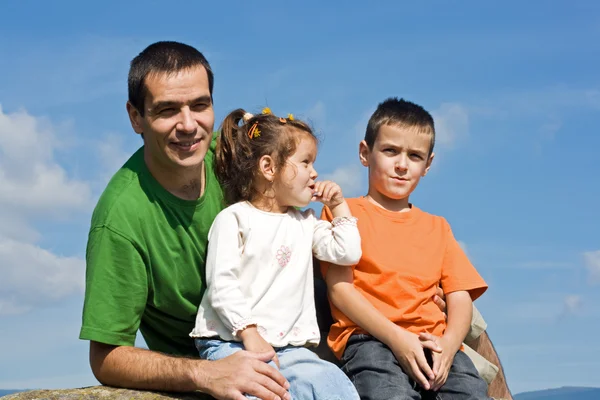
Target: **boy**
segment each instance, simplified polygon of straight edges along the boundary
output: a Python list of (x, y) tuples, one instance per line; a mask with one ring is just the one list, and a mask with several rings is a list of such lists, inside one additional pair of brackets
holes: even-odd
[[(455, 239), (445, 219), (423, 212), (409, 202), (409, 196), (429, 170), (434, 156), (435, 129), (432, 116), (420, 106), (402, 99), (390, 98), (380, 104), (369, 120), (365, 138), (360, 144), (359, 153), (361, 163), (369, 169), (369, 188), (367, 196), (348, 200), (353, 215), (357, 218), (362, 240), (363, 257), (353, 268), (323, 264), (323, 272), (328, 288), (334, 321), (328, 339), (329, 344), (358, 390), (361, 399), (418, 399), (422, 396), (447, 399), (487, 399), (487, 386), (461, 348), (471, 322), (473, 301), (487, 289), (487, 285), (469, 261)], [(439, 283), (446, 294), (448, 320), (432, 300)], [(324, 217), (331, 220), (331, 212), (325, 208)]]

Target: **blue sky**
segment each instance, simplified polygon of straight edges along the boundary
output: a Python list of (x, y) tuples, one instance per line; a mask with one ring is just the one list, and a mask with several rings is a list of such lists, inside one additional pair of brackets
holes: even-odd
[(206, 54), (216, 74), (215, 103), (217, 122), (235, 107), (256, 111), (268, 104), (276, 114), (292, 113), (311, 122), (322, 138), (317, 167), (321, 175), (337, 179), (349, 197), (366, 193), (366, 171), (358, 164), (357, 149), (368, 119), (376, 104), (389, 96), (400, 96), (421, 104), (434, 114), (438, 131), (437, 154), (432, 170), (411, 199), (421, 208), (445, 216), (491, 289), (477, 302), (489, 325), (488, 331), (501, 357), (512, 393), (566, 385), (600, 386), (600, 345), (595, 338), (600, 328), (600, 233), (598, 149), (600, 145), (600, 4), (592, 1), (418, 2), (346, 2), (339, 6), (317, 2), (214, 2), (206, 7), (199, 2), (98, 2), (94, 5), (66, 1), (47, 3), (24, 1), (2, 6), (0, 17), (0, 269), (0, 388), (73, 387), (96, 384), (87, 362), (87, 343), (78, 340), (83, 292), (85, 242), (92, 209), (107, 180), (141, 143), (129, 125), (125, 111), (127, 63), (144, 47), (157, 40), (179, 40), (195, 46)]

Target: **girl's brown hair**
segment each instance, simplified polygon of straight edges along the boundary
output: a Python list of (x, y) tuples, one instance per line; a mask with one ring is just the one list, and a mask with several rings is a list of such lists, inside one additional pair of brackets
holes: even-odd
[(258, 163), (261, 157), (265, 155), (271, 156), (275, 163), (275, 167), (278, 172), (282, 170), (287, 160), (295, 151), (302, 134), (307, 134), (316, 141), (316, 137), (310, 127), (305, 123), (291, 117), (287, 118), (280, 118), (268, 113), (255, 115), (245, 121), (243, 116), (248, 113), (242, 109), (235, 109), (223, 121), (217, 141), (216, 154), (216, 174), (224, 190), (226, 200), (228, 204), (246, 200), (251, 200), (258, 194), (256, 190), (258, 180), (260, 175)]

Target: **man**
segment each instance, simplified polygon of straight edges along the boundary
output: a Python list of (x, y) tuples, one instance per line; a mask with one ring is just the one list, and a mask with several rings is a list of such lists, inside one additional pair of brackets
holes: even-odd
[[(158, 42), (147, 47), (132, 61), (128, 79), (129, 95), (127, 110), (134, 131), (142, 136), (144, 144), (113, 177), (98, 202), (92, 218), (86, 257), (86, 291), (80, 339), (90, 340), (90, 363), (94, 375), (103, 384), (127, 388), (172, 391), (200, 391), (221, 399), (244, 399), (244, 393), (264, 399), (288, 399), (287, 382), (279, 372), (265, 363), (275, 355), (270, 352), (260, 354), (241, 352), (219, 361), (200, 361), (189, 334), (193, 328), (197, 308), (205, 289), (203, 281), (208, 231), (216, 214), (223, 208), (222, 194), (214, 173), (213, 131), (214, 113), (212, 100), (213, 74), (209, 64), (202, 54), (190, 46), (173, 42)], [(135, 337), (139, 328), (150, 350), (134, 347)]]
[[(134, 131), (142, 135), (144, 144), (113, 177), (98, 202), (93, 215), (87, 248), (86, 291), (80, 339), (90, 340), (90, 365), (100, 383), (120, 387), (174, 391), (201, 391), (220, 399), (244, 399), (244, 392), (264, 399), (289, 399), (286, 379), (266, 362), (274, 357), (273, 351), (262, 354), (242, 352), (215, 362), (199, 360), (189, 334), (193, 327), (197, 308), (204, 291), (203, 276), (208, 231), (215, 216), (223, 207), (222, 194), (214, 173), (214, 153), (211, 149), (214, 115), (212, 100), (213, 74), (204, 56), (193, 47), (173, 42), (159, 42), (149, 46), (132, 61), (129, 76), (129, 99), (127, 109)], [(138, 327), (151, 350), (133, 347)]]

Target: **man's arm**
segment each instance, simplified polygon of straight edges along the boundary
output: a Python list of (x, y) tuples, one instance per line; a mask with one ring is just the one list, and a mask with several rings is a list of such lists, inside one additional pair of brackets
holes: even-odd
[(139, 348), (124, 346), (114, 346), (92, 341), (90, 341), (90, 364), (95, 377), (104, 385), (137, 389), (182, 392), (200, 391), (211, 395), (218, 399), (237, 400), (246, 400), (245, 393), (253, 395), (261, 399), (290, 399), (288, 391), (289, 384), (281, 374), (266, 363), (274, 356), (273, 352), (261, 354), (242, 351), (221, 360), (215, 361), (175, 357)]
[[(488, 387), (488, 395), (495, 398), (512, 400), (512, 396), (507, 384), (503, 369), (497, 353), (485, 329), (485, 322), (482, 326), (471, 326), (471, 330), (467, 336), (465, 344), (470, 347), (480, 355), (498, 368), (498, 372)], [(446, 313), (446, 308), (445, 295), (439, 286), (434, 297), (434, 301), (443, 312)], [(479, 330), (482, 332), (475, 335)], [(474, 308), (474, 315), (476, 315), (476, 311)]]
[(483, 331), (481, 335), (473, 340), (465, 341), (466, 344), (487, 360), (498, 367), (498, 372), (496, 376), (489, 386), (488, 389), (488, 395), (495, 398), (512, 400), (512, 395), (508, 387), (503, 369), (497, 353), (486, 331)]

